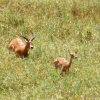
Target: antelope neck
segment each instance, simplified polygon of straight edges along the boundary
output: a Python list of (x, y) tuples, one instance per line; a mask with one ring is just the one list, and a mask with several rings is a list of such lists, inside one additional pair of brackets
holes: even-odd
[(70, 55), (69, 67), (71, 66), (72, 60), (73, 59)]

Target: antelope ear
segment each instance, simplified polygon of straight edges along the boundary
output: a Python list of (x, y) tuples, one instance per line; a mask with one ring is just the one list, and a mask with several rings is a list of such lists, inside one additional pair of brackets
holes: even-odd
[(76, 51), (75, 53), (76, 55), (78, 51)]
[(68, 52), (69, 53), (70, 53), (69, 49)]

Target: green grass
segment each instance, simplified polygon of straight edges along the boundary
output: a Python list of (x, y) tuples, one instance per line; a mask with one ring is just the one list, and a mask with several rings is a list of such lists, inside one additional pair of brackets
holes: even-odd
[[(94, 100), (98, 100), (100, 97), (100, 57), (100, 4), (100, 0), (60, 0), (4, 0), (0, 0), (0, 100)], [(8, 45), (12, 38), (19, 37), (21, 34), (28, 37), (32, 37), (30, 31), (32, 31), (36, 34), (36, 38), (33, 43), (34, 43), (34, 49), (29, 51), (29, 57), (22, 59), (15, 56), (14, 53), (9, 54)], [(54, 67), (53, 62), (56, 57), (60, 56), (64, 57), (69, 60), (68, 50), (73, 51), (78, 50), (78, 59), (73, 60), (73, 62), (69, 72), (66, 75), (62, 76), (59, 75), (60, 69), (57, 73)]]

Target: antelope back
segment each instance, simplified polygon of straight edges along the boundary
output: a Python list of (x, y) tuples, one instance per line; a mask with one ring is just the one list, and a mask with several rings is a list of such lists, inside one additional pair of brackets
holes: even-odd
[(21, 46), (25, 46), (24, 42), (20, 39), (18, 38), (14, 38), (16, 39), (12, 39), (9, 45), (9, 49), (15, 50), (17, 48)]

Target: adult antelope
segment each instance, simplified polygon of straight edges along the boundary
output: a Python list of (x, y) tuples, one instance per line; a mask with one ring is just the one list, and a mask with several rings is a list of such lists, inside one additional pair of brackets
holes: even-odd
[(71, 53), (73, 52), (69, 52), (70, 56), (70, 60), (68, 61), (64, 58), (63, 57), (59, 57), (54, 60), (54, 65), (56, 69), (60, 68), (61, 69), (61, 73), (62, 75), (65, 71), (65, 74), (67, 69), (69, 71), (70, 66), (71, 68), (72, 60), (75, 58), (77, 58), (76, 53), (77, 55), (77, 52)]
[(18, 55), (22, 57), (26, 57), (28, 54), (29, 49), (31, 48), (32, 50), (33, 47), (32, 42), (35, 38), (35, 34), (32, 39), (29, 39), (24, 36), (21, 35), (21, 37), (25, 39), (25, 43), (19, 38), (12, 39), (9, 45), (9, 50), (10, 50), (16, 53), (16, 55)]

